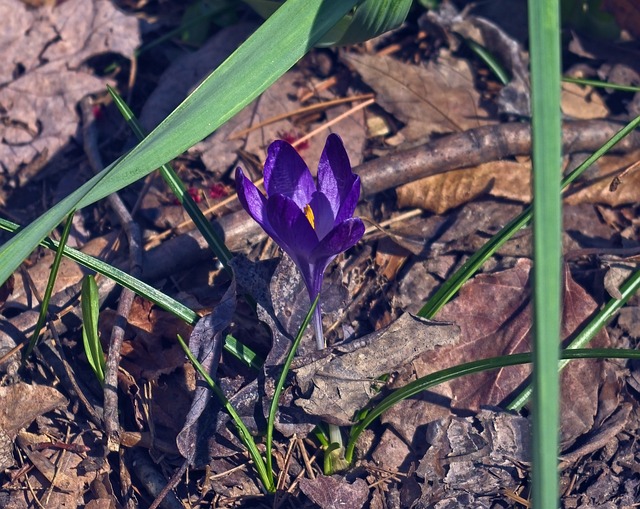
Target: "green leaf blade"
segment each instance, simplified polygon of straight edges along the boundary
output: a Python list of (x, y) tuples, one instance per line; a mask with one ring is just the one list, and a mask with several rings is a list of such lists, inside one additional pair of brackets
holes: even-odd
[(93, 276), (87, 276), (83, 279), (81, 298), (81, 304), (83, 323), (82, 331), (84, 350), (91, 368), (102, 385), (103, 385), (106, 368), (106, 364), (102, 347), (100, 342), (98, 329), (99, 311), (99, 293), (97, 285)]

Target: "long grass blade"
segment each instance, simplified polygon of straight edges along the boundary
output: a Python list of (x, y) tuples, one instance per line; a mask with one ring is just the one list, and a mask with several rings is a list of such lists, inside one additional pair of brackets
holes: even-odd
[(533, 351), (532, 440), (532, 496), (534, 507), (552, 509), (559, 505), (559, 478), (557, 470), (559, 446), (559, 376), (557, 367), (560, 353), (562, 262), (562, 209), (560, 172), (562, 152), (562, 134), (560, 108), (560, 17), (558, 0), (528, 0), (530, 49), (532, 130), (533, 189), (534, 202), (533, 207), (533, 330), (534, 334)]
[(51, 267), (47, 285), (40, 306), (40, 311), (37, 322), (24, 355), (21, 362), (24, 364), (31, 354), (36, 344), (47, 317), (48, 309), (49, 304), (59, 269), (63, 254), (70, 232), (74, 211), (68, 217), (59, 243), (56, 252), (53, 263)]
[(188, 346), (179, 334), (177, 338), (187, 357), (194, 367), (207, 383), (213, 392), (222, 404), (231, 417), (238, 431), (239, 437), (247, 449), (252, 459), (257, 472), (265, 488), (269, 492), (275, 492), (275, 487), (272, 470), (266, 468), (266, 463), (259, 451), (253, 438), (240, 416), (217, 384), (216, 384), (190, 350)]

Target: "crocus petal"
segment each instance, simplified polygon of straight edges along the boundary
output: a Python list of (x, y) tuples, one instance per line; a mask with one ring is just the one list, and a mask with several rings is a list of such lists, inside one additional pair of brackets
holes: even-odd
[(310, 252), (317, 247), (318, 243), (317, 235), (303, 212), (292, 199), (281, 195), (275, 195), (268, 198), (266, 208), (268, 221), (277, 235), (274, 239), (291, 257), (301, 270), (304, 263), (308, 264), (308, 257)]
[(333, 229), (335, 224), (334, 217), (330, 203), (326, 196), (320, 192), (316, 192), (309, 203), (314, 215), (314, 229), (319, 240), (321, 240)]
[(357, 175), (354, 180), (351, 188), (345, 195), (338, 212), (335, 217), (335, 223), (338, 224), (352, 217), (359, 201), (361, 187), (360, 184), (360, 179)]
[(313, 251), (310, 256), (311, 263), (318, 264), (325, 259), (332, 259), (338, 254), (354, 246), (363, 236), (365, 229), (363, 222), (360, 218), (350, 218), (337, 226), (325, 237)]
[(318, 190), (327, 196), (333, 210), (334, 218), (336, 218), (344, 201), (353, 191), (353, 186), (356, 175), (352, 172), (350, 163), (344, 146), (340, 137), (336, 134), (332, 134), (328, 137), (318, 165)]
[(263, 194), (259, 191), (252, 181), (245, 176), (241, 168), (236, 168), (236, 188), (239, 200), (243, 207), (251, 216), (265, 231), (268, 235), (278, 242), (278, 235), (272, 227), (267, 216), (267, 201)]
[(302, 209), (309, 203), (316, 188), (313, 178), (307, 166), (296, 150), (285, 141), (277, 140), (268, 147), (268, 156), (264, 166), (264, 182), (267, 196), (271, 197), (277, 194), (283, 195), (291, 199)]

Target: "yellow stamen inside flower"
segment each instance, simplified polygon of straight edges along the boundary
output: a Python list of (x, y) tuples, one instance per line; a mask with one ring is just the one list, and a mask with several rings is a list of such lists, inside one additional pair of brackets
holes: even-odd
[(307, 204), (304, 208), (303, 212), (308, 220), (312, 227), (313, 228), (315, 229), (315, 219), (313, 211), (309, 204)]

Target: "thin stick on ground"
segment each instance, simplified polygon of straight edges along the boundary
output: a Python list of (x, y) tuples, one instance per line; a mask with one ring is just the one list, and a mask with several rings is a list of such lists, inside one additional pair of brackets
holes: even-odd
[[(107, 439), (107, 447), (105, 453), (112, 451), (118, 451), (120, 446), (120, 429), (118, 417), (117, 375), (125, 329), (135, 294), (131, 290), (123, 289), (119, 301), (116, 318), (111, 335), (104, 382), (104, 422)], [(142, 247), (140, 229), (134, 221), (123, 201), (114, 193), (108, 197), (108, 202), (117, 216), (128, 240), (129, 252), (130, 274), (135, 277), (139, 277), (141, 273), (142, 261)], [(97, 134), (90, 101), (86, 97), (81, 104), (83, 120), (83, 147), (93, 171), (97, 174), (104, 166), (98, 149)]]

